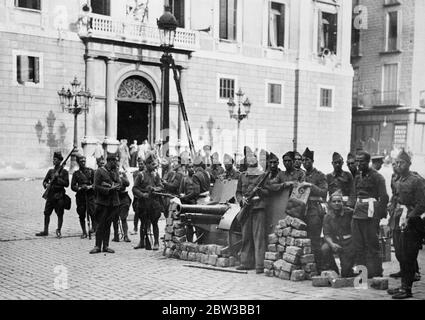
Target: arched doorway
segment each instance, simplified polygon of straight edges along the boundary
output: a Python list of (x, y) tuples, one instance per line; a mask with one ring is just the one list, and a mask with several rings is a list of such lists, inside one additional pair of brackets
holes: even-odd
[(117, 107), (118, 108), (117, 135), (117, 140), (126, 139), (130, 145), (135, 140), (137, 140), (140, 145), (145, 138), (151, 143), (155, 138), (155, 107), (155, 96), (154, 91), (150, 83), (143, 78), (138, 76), (132, 76), (125, 79), (121, 84), (118, 90), (117, 99), (118, 102)]

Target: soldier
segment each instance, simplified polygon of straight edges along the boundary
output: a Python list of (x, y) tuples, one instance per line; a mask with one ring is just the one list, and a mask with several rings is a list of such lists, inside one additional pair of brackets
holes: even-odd
[(224, 173), (220, 175), (220, 179), (227, 180), (238, 180), (240, 175), (240, 172), (234, 168), (234, 159), (229, 154), (225, 154), (223, 160), (225, 168), (225, 172)]
[(85, 225), (86, 214), (88, 215), (86, 219), (91, 219), (92, 223), (92, 230), (89, 230), (90, 233), (94, 233), (94, 229), (96, 229), (95, 224), (94, 214), (95, 210), (95, 195), (93, 186), (94, 182), (94, 170), (90, 168), (86, 167), (86, 157), (81, 155), (77, 156), (77, 161), (79, 166), (79, 170), (75, 171), (72, 176), (71, 184), (71, 188), (76, 194), (76, 200), (77, 212), (79, 216), (80, 224), (82, 231), (81, 239), (87, 238), (86, 223)]
[[(264, 259), (266, 248), (266, 238), (265, 231), (266, 219), (265, 208), (266, 204), (264, 200), (269, 194), (268, 190), (258, 186), (259, 182), (264, 178), (265, 173), (258, 168), (258, 161), (254, 153), (247, 151), (246, 158), (248, 166), (247, 171), (241, 174), (238, 181), (236, 196), (237, 201), (241, 207), (248, 205), (245, 212), (245, 217), (241, 223), (242, 233), (241, 263), (237, 270), (250, 270), (255, 268), (257, 274), (264, 273)], [(247, 202), (247, 197), (252, 193), (256, 195), (252, 200), (250, 206)], [(252, 248), (254, 248), (254, 256), (252, 253)]]
[(301, 170), (296, 169), (294, 166), (294, 152), (290, 151), (290, 152), (285, 153), (282, 158), (286, 171), (284, 171), (281, 175), (281, 180), (284, 182), (303, 182), (305, 179), (305, 173)]
[(419, 250), (422, 246), (422, 241), (425, 231), (425, 222), (420, 218), (425, 210), (425, 190), (421, 179), (410, 171), (411, 159), (409, 155), (404, 151), (401, 151), (396, 160), (397, 173), (400, 177), (396, 186), (397, 192), (397, 203), (394, 214), (394, 218), (395, 226), (393, 238), (396, 255), (400, 263), (401, 281), (401, 287), (387, 290), (391, 294), (393, 299), (404, 299), (412, 297), (412, 287), (415, 276), (416, 268), (416, 262)]
[[(137, 176), (137, 177), (132, 190), (138, 202), (137, 206), (138, 214), (140, 221), (140, 240), (138, 245), (134, 249), (159, 250), (159, 237), (158, 220), (160, 217), (162, 208), (160, 200), (160, 196), (155, 196), (152, 192), (158, 192), (164, 189), (160, 178), (156, 170), (158, 166), (157, 159), (153, 153), (148, 153), (145, 160), (145, 170)], [(154, 244), (152, 249), (148, 236), (149, 225), (152, 224), (154, 239)]]
[(294, 154), (294, 165), (293, 165), (295, 169), (300, 170), (304, 172), (305, 171), (301, 168), (302, 162), (302, 156), (299, 152), (295, 151)]
[(209, 173), (211, 185), (212, 183), (213, 185), (218, 178), (218, 177), (224, 173), (224, 170), (220, 163), (219, 156), (217, 152), (215, 152), (212, 156), (212, 162), (211, 166), (205, 170)]
[[(272, 193), (277, 192), (285, 188), (290, 188), (293, 184), (298, 178), (294, 181), (290, 181), (291, 177), (297, 176), (293, 174), (284, 175), (284, 172), (279, 169), (279, 159), (274, 153), (270, 153), (269, 158), (268, 164), (270, 172), (267, 182), (264, 187)], [(286, 165), (290, 168), (290, 163)], [(289, 160), (288, 159), (288, 154), (285, 159)]]
[(359, 171), (354, 180), (355, 188), (355, 193), (357, 200), (354, 210), (352, 228), (353, 244), (356, 255), (355, 261), (357, 265), (362, 265), (367, 267), (369, 278), (382, 276), (382, 261), (380, 255), (379, 238), (378, 240), (379, 230), (379, 223), (382, 218), (386, 217), (387, 213), (387, 205), (389, 198), (387, 192), (384, 178), (374, 169), (369, 167), (370, 159), (370, 154), (364, 151), (360, 151), (356, 157), (357, 166)]
[[(183, 178), (182, 168), (180, 164), (182, 159), (178, 158), (176, 163), (172, 166), (170, 170), (167, 174), (162, 181), (165, 191), (173, 195), (179, 195), (179, 189), (181, 182)], [(170, 197), (163, 197), (164, 213), (165, 218), (168, 217), (170, 201)]]
[(120, 203), (118, 212), (117, 213), (113, 220), (114, 238), (111, 240), (114, 242), (119, 242), (119, 219), (121, 220), (121, 224), (123, 233), (123, 240), (126, 242), (132, 242), (128, 237), (128, 226), (127, 219), (131, 203), (131, 199), (126, 189), (129, 185), (129, 181), (125, 171), (121, 170), (119, 173), (121, 187), (118, 191)]
[(376, 171), (380, 171), (384, 162), (384, 156), (380, 155), (376, 155), (371, 157), (372, 163), (372, 168), (376, 170)]
[(116, 252), (109, 247), (110, 228), (113, 218), (118, 214), (120, 202), (118, 192), (121, 187), (119, 174), (118, 171), (118, 155), (115, 153), (107, 153), (107, 162), (105, 166), (97, 169), (94, 178), (94, 185), (96, 196), (96, 214), (97, 226), (95, 246), (90, 252), (90, 254), (101, 253), (101, 247), (103, 252), (113, 253)]
[(354, 179), (357, 173), (358, 169), (357, 170), (356, 157), (351, 153), (350, 152), (347, 156), (347, 166), (353, 178)]
[(313, 167), (314, 159), (314, 151), (310, 151), (307, 147), (303, 155), (303, 165), (306, 171), (305, 181), (304, 185), (310, 187), (311, 190), (307, 204), (306, 215), (307, 232), (308, 236), (311, 240), (312, 252), (313, 252), (319, 273), (322, 271), (321, 259), (321, 237), (323, 218), (325, 213), (321, 204), (325, 201), (327, 195), (328, 187), (325, 175)]
[(53, 163), (54, 167), (53, 169), (49, 169), (43, 181), (43, 186), (46, 190), (50, 185), (50, 190), (47, 196), (44, 212), (44, 230), (36, 234), (36, 236), (47, 236), (50, 219), (51, 215), (54, 209), (58, 218), (58, 223), (56, 231), (56, 236), (61, 239), (61, 230), (63, 222), (64, 208), (64, 202), (65, 190), (69, 185), (69, 174), (67, 170), (63, 168), (60, 173), (59, 171), (60, 165), (63, 158), (61, 152), (54, 152), (53, 157)]
[[(354, 275), (352, 270), (354, 263), (354, 253), (352, 245), (351, 225), (352, 219), (353, 209), (343, 206), (343, 195), (341, 191), (337, 189), (330, 197), (328, 204), (328, 213), (325, 215), (323, 223), (323, 234), (326, 242), (321, 246), (322, 258), (322, 266), (324, 270), (334, 270), (344, 278), (351, 277)], [(334, 258), (333, 254), (338, 254), (341, 262), (341, 272), (340, 274)]]
[[(130, 233), (133, 235), (138, 233), (138, 223), (139, 219), (138, 215), (137, 204), (138, 204), (137, 197), (136, 195), (132, 195), (134, 196), (134, 199), (132, 203), (132, 207), (134, 212), (134, 217), (133, 221), (134, 227), (133, 232)], [(140, 156), (137, 160), (138, 164), (138, 170), (134, 171), (133, 174), (133, 185), (136, 180), (137, 176), (142, 172), (143, 172), (145, 168), (144, 162)]]
[(192, 178), (193, 180), (194, 185), (199, 188), (199, 192), (200, 194), (204, 194), (209, 191), (210, 187), (210, 179), (208, 174), (205, 169), (205, 165), (203, 162), (202, 158), (198, 156), (196, 156), (194, 160), (194, 173)]
[(342, 157), (339, 153), (335, 152), (332, 157), (332, 164), (334, 171), (326, 176), (328, 185), (328, 192), (329, 196), (339, 189), (342, 193), (345, 204), (350, 207), (354, 207), (355, 202), (353, 178), (351, 173), (342, 170), (342, 168), (344, 161)]

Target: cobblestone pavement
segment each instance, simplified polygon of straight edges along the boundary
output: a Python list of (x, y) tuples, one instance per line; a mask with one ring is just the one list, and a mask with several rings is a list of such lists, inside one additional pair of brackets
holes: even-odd
[[(197, 263), (164, 258), (161, 251), (133, 250), (138, 236), (132, 236), (132, 243), (111, 243), (111, 247), (116, 250), (116, 254), (103, 254), (91, 255), (87, 252), (94, 246), (94, 240), (80, 239), (79, 225), (75, 207), (66, 213), (62, 239), (57, 239), (53, 236), (56, 220), (54, 214), (52, 219), (51, 236), (44, 238), (34, 237), (35, 232), (41, 231), (43, 220), (43, 205), (41, 180), (34, 181), (0, 181), (0, 271), (0, 299), (149, 299), (226, 300), (265, 299), (269, 300), (318, 299), (346, 299), (350, 300), (371, 299), (390, 299), (386, 292), (372, 289), (365, 290), (349, 288), (340, 289), (324, 288), (313, 288), (310, 281), (292, 282), (254, 274), (251, 270), (247, 275), (185, 267), (189, 264), (197, 265)], [(419, 263), (422, 270), (422, 281), (414, 283), (414, 299), (425, 299), (425, 276), (424, 271), (425, 253), (421, 250)], [(393, 252), (393, 262), (384, 264), (384, 276), (398, 269)], [(62, 277), (67, 278), (68, 288), (62, 290), (60, 286)], [(160, 232), (164, 230), (164, 220), (160, 220)], [(391, 279), (389, 283), (393, 286), (399, 282)]]

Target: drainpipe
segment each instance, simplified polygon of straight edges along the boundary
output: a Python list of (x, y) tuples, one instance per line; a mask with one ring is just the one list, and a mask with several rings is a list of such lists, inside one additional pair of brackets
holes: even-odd
[(294, 124), (293, 145), (293, 150), (297, 152), (298, 138), (298, 123), (299, 103), (299, 79), (300, 69), (296, 69), (295, 72), (295, 82), (294, 103)]

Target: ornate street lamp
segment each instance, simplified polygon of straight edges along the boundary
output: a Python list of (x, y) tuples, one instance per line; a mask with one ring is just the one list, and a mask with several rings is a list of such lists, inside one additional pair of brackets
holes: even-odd
[(173, 58), (170, 52), (171, 49), (174, 45), (175, 36), (176, 36), (177, 21), (173, 14), (170, 11), (169, 7), (165, 7), (165, 13), (157, 20), (157, 24), (161, 43), (161, 47), (164, 52), (160, 60), (161, 61), (162, 83), (162, 99), (161, 122), (161, 138), (162, 142), (166, 147), (162, 149), (162, 156), (164, 157), (168, 156), (169, 142), (169, 73), (170, 67), (173, 63)]
[[(90, 90), (84, 91), (83, 89), (79, 90), (81, 84), (75, 76), (74, 79), (70, 84), (72, 89), (67, 88), (67, 90), (63, 87), (58, 93), (62, 110), (74, 115), (74, 133), (73, 144), (74, 148), (78, 148), (77, 120), (78, 115), (82, 113), (88, 113), (93, 96), (90, 92)], [(71, 155), (71, 165), (70, 172), (72, 173), (76, 166), (76, 157), (77, 150)]]
[[(236, 93), (237, 99), (237, 105), (233, 98), (229, 98), (229, 100), (227, 104), (229, 113), (231, 119), (237, 120), (237, 143), (235, 155), (235, 163), (239, 163), (237, 157), (239, 154), (239, 143), (240, 129), (240, 125), (241, 121), (247, 118), (251, 110), (251, 103), (247, 97), (244, 102), (243, 99), (244, 94), (240, 88)], [(235, 107), (238, 106), (236, 113), (235, 111)], [(240, 107), (243, 106), (244, 110)]]

